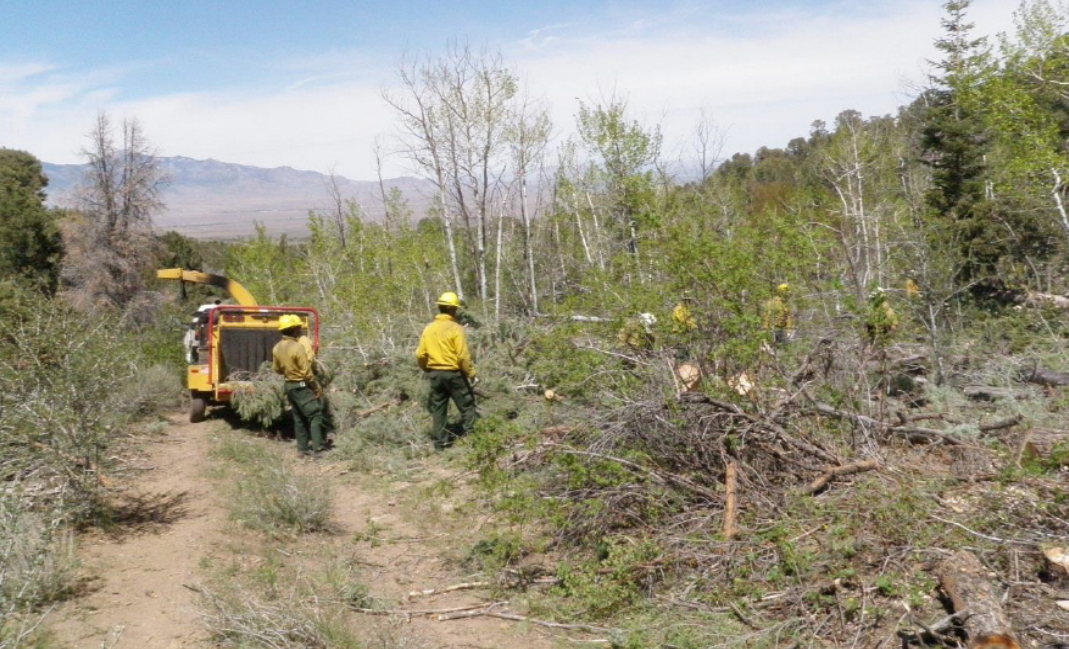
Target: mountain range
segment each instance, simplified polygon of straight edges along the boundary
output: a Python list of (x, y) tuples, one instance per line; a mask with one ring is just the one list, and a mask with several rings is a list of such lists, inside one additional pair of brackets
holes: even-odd
[[(309, 211), (334, 211), (330, 176), (318, 172), (297, 170), (290, 167), (265, 168), (208, 160), (200, 160), (184, 157), (160, 157), (158, 161), (167, 181), (160, 195), (166, 207), (154, 222), (160, 231), (173, 230), (190, 237), (202, 239), (230, 239), (248, 236), (255, 232), (255, 224), (261, 223), (270, 234), (285, 234), (299, 237), (306, 234)], [(61, 207), (74, 207), (77, 188), (85, 172), (86, 165), (42, 163), (44, 173), (49, 177), (48, 204)], [(355, 201), (369, 220), (381, 220), (384, 214), (379, 184), (375, 181), (358, 181), (334, 175), (334, 183), (343, 198)], [(416, 218), (425, 213), (434, 189), (429, 182), (411, 177), (400, 177), (384, 180), (386, 191), (396, 186), (404, 194)]]

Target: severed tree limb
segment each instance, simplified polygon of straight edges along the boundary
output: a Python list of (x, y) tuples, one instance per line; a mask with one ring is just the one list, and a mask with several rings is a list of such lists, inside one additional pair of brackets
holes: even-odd
[(990, 432), (1010, 428), (1017, 425), (1023, 420), (1023, 415), (1018, 414), (1008, 418), (987, 424), (978, 425), (981, 432)]
[(923, 441), (931, 442), (936, 440), (951, 445), (959, 445), (964, 444), (961, 440), (951, 435), (935, 429), (909, 426), (895, 426), (879, 420), (863, 415), (840, 410), (829, 405), (813, 400), (812, 407), (817, 413), (837, 419), (850, 421), (860, 426), (879, 429), (892, 434), (903, 435), (912, 442)]
[(361, 613), (371, 615), (378, 615), (391, 616), (396, 615), (403, 616), (444, 615), (450, 615), (486, 608), (504, 605), (508, 603), (503, 601), (488, 604), (484, 603), (450, 608), (430, 609), (378, 609), (359, 607), (350, 607), (350, 610)]
[(532, 624), (546, 628), (568, 630), (577, 630), (595, 633), (616, 633), (618, 629), (578, 623), (557, 623), (512, 613), (494, 611), (491, 606), (484, 608), (463, 613), (450, 614), (438, 616), (438, 621), (446, 621), (484, 616), (507, 620)]
[(546, 444), (550, 449), (564, 454), (595, 458), (615, 462), (638, 473), (644, 474), (660, 484), (669, 484), (686, 489), (709, 500), (715, 501), (720, 500), (722, 496), (716, 492), (679, 475), (660, 472), (621, 458), (604, 454), (570, 448), (553, 444)]
[(771, 419), (750, 414), (735, 404), (701, 394), (688, 393), (680, 396), (680, 401), (694, 403), (706, 403), (732, 413), (750, 422), (756, 427), (773, 433), (780, 441), (796, 450), (819, 458), (829, 463), (840, 464), (842, 460), (820, 447), (798, 438)]
[(400, 403), (401, 401), (397, 399), (393, 399), (393, 400), (379, 404), (357, 412), (356, 414), (358, 417), (365, 418), (375, 413), (389, 408)]
[(970, 638), (975, 639), (981, 636), (1006, 634), (1012, 636), (1012, 626), (991, 583), (987, 568), (982, 565), (976, 555), (969, 551), (961, 550), (953, 554), (942, 562), (938, 569), (938, 578), (941, 587), (950, 599), (955, 612), (961, 612), (967, 609), (972, 613), (964, 623)]
[(736, 525), (737, 519), (737, 463), (733, 461), (727, 464), (725, 479), (725, 490), (726, 492), (723, 525), (723, 533), (725, 540), (731, 540), (735, 535), (737, 531)]
[(409, 592), (406, 596), (407, 599), (412, 599), (420, 597), (441, 594), (451, 592), (488, 587), (492, 585), (491, 582), (483, 581), (471, 582), (462, 583), (442, 588), (432, 588)]
[(808, 495), (814, 495), (824, 490), (831, 481), (839, 477), (879, 469), (879, 462), (873, 459), (856, 462), (842, 466), (832, 467), (828, 469), (805, 488), (802, 493)]

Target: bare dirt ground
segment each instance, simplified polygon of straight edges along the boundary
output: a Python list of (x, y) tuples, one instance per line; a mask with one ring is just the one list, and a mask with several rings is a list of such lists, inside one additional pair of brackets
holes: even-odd
[[(188, 425), (176, 414), (164, 435), (147, 440), (139, 463), (148, 469), (134, 474), (119, 490), (119, 521), (109, 532), (94, 531), (82, 537), (79, 552), (87, 582), (83, 593), (53, 611), (46, 626), (57, 646), (120, 649), (164, 649), (212, 646), (202, 624), (196, 590), (209, 563), (236, 558), (236, 535), (255, 535), (229, 520), (224, 500), (228, 485), (208, 476), (213, 435), (243, 434), (215, 421)], [(468, 606), (489, 601), (485, 590), (465, 590), (408, 599), (410, 591), (447, 588), (467, 579), (445, 554), (458, 521), (449, 516), (454, 504), (444, 497), (429, 505), (426, 488), (444, 475), (433, 459), (408, 482), (384, 485), (365, 474), (350, 473), (341, 462), (296, 463), (300, 472), (315, 472), (330, 479), (334, 496), (334, 533), (307, 535), (295, 543), (294, 551), (301, 556), (348, 556), (359, 566), (373, 598), (391, 608), (434, 610)], [(352, 613), (354, 629), (388, 625), (407, 640), (396, 647), (493, 648), (517, 646), (534, 649), (558, 646), (558, 639), (526, 625), (485, 616), (443, 622), (422, 615), (385, 617)], [(278, 446), (287, 457), (292, 449), (264, 441)], [(388, 649), (393, 643), (374, 644)]]

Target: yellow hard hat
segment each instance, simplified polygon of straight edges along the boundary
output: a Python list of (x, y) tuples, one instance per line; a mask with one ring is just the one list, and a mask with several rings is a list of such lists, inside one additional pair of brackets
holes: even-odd
[(303, 320), (297, 314), (283, 314), (278, 321), (278, 328), (280, 331), (296, 327), (303, 326)]
[(460, 307), (460, 300), (456, 293), (450, 291), (442, 294), (437, 301), (437, 305), (451, 307)]

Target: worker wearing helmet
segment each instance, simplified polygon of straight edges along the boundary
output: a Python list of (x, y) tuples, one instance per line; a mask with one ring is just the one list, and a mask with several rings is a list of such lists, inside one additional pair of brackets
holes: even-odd
[(765, 330), (772, 333), (773, 343), (782, 344), (788, 341), (793, 335), (793, 325), (791, 312), (788, 300), (790, 293), (790, 286), (786, 283), (781, 283), (776, 289), (775, 295), (765, 303), (763, 323)]
[(274, 347), (272, 353), (274, 371), (283, 375), (285, 380), (284, 391), (292, 407), (292, 415), (298, 453), (303, 456), (325, 451), (322, 423), (322, 411), (321, 390), (312, 370), (312, 359), (299, 341), (303, 324), (301, 317), (294, 314), (283, 314), (279, 319), (278, 327), (283, 337)]
[(469, 352), (463, 327), (456, 320), (456, 313), (461, 303), (455, 292), (444, 292), (437, 301), (439, 313), (432, 322), (424, 328), (415, 354), (420, 368), (425, 372), (430, 384), (430, 392), (427, 405), (432, 417), (432, 438), (436, 448), (445, 448), (451, 440), (447, 427), (448, 404), (451, 399), (461, 413), (463, 434), (471, 434), (478, 416), (472, 386), (476, 380), (476, 371)]

